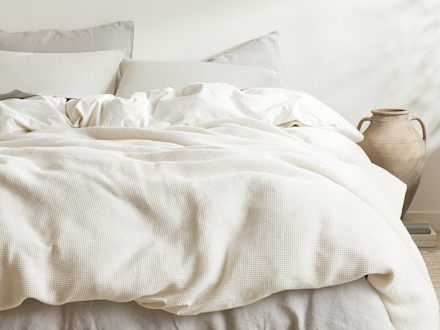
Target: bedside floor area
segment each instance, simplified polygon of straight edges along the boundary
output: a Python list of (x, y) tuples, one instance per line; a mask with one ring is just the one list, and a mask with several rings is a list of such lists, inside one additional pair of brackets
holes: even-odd
[(428, 270), (430, 276), (437, 295), (438, 300), (440, 301), (440, 236), (437, 240), (437, 246), (433, 248), (419, 248), (420, 251), (427, 266)]

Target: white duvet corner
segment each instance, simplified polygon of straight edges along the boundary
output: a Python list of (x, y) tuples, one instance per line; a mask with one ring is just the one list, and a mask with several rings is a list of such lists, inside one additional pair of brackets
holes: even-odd
[(67, 99), (48, 96), (35, 96), (24, 99), (16, 99), (16, 98), (0, 101), (0, 136), (22, 132), (26, 132), (54, 128), (68, 128), (72, 126), (69, 120), (66, 116), (65, 107)]
[(121, 127), (130, 127), (145, 128), (149, 126), (151, 121), (151, 113), (152, 107), (145, 93), (134, 93), (131, 97), (127, 98), (118, 97), (108, 94), (69, 100), (66, 105), (66, 113), (71, 122), (74, 127), (89, 127), (98, 126)]

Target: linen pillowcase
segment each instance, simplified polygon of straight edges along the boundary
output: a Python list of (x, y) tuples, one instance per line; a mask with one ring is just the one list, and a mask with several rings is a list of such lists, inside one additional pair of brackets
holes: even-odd
[(278, 78), (277, 87), (290, 88), (289, 82), (285, 73), (284, 65), (279, 47), (279, 34), (276, 30), (268, 34), (252, 40), (243, 43), (226, 50), (219, 54), (210, 57), (204, 60), (209, 62), (229, 64), (244, 65), (266, 68), (277, 72)]
[(45, 93), (49, 95), (66, 97), (70, 98), (93, 94), (113, 94), (115, 90), (115, 82), (117, 70), (125, 52), (123, 49), (106, 51), (75, 53), (33, 53), (0, 51), (0, 94), (9, 92), (17, 89), (29, 93)]
[(201, 62), (163, 61), (137, 61), (124, 59), (120, 66), (122, 77), (116, 96), (125, 97), (130, 97), (133, 93), (168, 87), (179, 90), (191, 83), (195, 82), (216, 83), (224, 83), (229, 84), (241, 89), (256, 87), (273, 87), (276, 83), (277, 79), (277, 75), (274, 71), (262, 68), (243, 66)]
[(120, 21), (109, 24), (81, 30), (73, 30), (69, 31), (49, 29), (45, 30), (11, 33), (0, 30), (0, 50), (23, 52), (54, 53), (89, 52), (94, 51), (120, 49), (125, 49), (125, 56), (131, 58), (132, 56), (134, 32), (134, 25), (132, 21)]

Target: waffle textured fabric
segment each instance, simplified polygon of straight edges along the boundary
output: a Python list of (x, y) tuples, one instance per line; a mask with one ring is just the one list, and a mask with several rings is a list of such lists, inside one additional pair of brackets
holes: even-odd
[[(191, 315), (246, 305), (283, 290), (325, 287), (353, 281), (367, 275), (369, 283), (376, 289), (396, 329), (435, 329), (438, 325), (438, 303), (422, 257), (399, 219), (405, 190), (404, 184), (384, 170), (372, 164), (359, 146), (341, 132), (310, 124), (302, 127), (278, 127), (269, 122), (249, 117), (210, 118), (194, 116), (185, 117), (193, 123), (173, 124), (161, 127), (88, 126), (34, 129), (28, 133), (4, 135), (0, 142), (0, 234), (0, 249), (3, 253), (0, 270), (0, 309), (14, 308), (30, 297), (49, 304), (101, 299), (122, 302), (135, 300), (139, 305), (182, 315)], [(205, 87), (198, 85), (189, 88), (195, 93), (181, 98), (169, 96), (169, 111), (188, 101), (187, 111), (202, 114), (208, 106), (205, 100), (198, 103), (192, 97)], [(232, 113), (245, 108), (246, 95), (232, 93), (234, 102), (224, 104)], [(67, 105), (51, 98), (36, 99), (51, 104), (62, 119)], [(296, 112), (299, 117), (316, 116), (303, 102)], [(267, 99), (275, 91), (259, 90)], [(220, 98), (212, 98), (214, 108), (218, 106)], [(113, 110), (126, 104), (121, 100)]]

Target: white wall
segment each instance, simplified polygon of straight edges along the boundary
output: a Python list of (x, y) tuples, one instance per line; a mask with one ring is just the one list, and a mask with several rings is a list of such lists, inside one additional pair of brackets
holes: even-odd
[(410, 109), (413, 114), (419, 116), (425, 121), (429, 133), (428, 142), (429, 156), (419, 190), (410, 210), (421, 212), (440, 212), (440, 4), (439, 0), (368, 0), (212, 0), (75, 0), (19, 0), (9, 1), (1, 0), (0, 28), (11, 32), (47, 28), (73, 29), (84, 28), (119, 20), (131, 19), (135, 22), (135, 42), (134, 57), (138, 59), (167, 59), (198, 60), (241, 42), (275, 30), (281, 33), (281, 48), (287, 72), (293, 86), (310, 92), (334, 108), (356, 125), (360, 118), (370, 115), (370, 109), (386, 107), (401, 107)]

